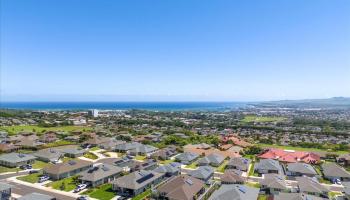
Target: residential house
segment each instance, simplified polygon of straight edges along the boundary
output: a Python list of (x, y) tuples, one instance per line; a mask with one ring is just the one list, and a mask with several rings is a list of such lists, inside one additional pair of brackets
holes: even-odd
[(49, 143), (54, 142), (58, 140), (57, 134), (55, 132), (51, 131), (50, 131), (48, 132), (47, 132), (41, 136), (39, 140), (44, 143)]
[(152, 154), (151, 157), (158, 160), (168, 160), (173, 156), (177, 154), (177, 151), (175, 146), (171, 146), (167, 147), (163, 149), (161, 149)]
[(9, 154), (4, 154), (0, 155), (0, 165), (7, 167), (19, 167), (27, 164), (31, 164), (35, 162), (36, 157), (32, 155), (28, 154), (18, 153), (7, 153)]
[(277, 174), (283, 174), (283, 170), (281, 166), (277, 160), (267, 159), (263, 159), (261, 160), (255, 164), (254, 169), (257, 173), (262, 174), (276, 173)]
[(246, 178), (242, 176), (243, 171), (232, 169), (229, 170), (225, 170), (224, 174), (219, 176), (222, 184), (244, 184), (242, 183), (246, 182)]
[(296, 179), (298, 183), (298, 188), (299, 192), (308, 194), (309, 195), (314, 195), (319, 197), (323, 197), (327, 198), (329, 190), (324, 186), (317, 181), (317, 179), (308, 177), (296, 177)]
[(197, 164), (200, 166), (206, 166), (210, 165), (215, 167), (219, 166), (224, 162), (225, 158), (224, 156), (223, 158), (223, 156), (219, 154), (213, 153), (198, 160)]
[(176, 176), (177, 175), (181, 173), (181, 163), (173, 162), (168, 164), (162, 165), (153, 170), (156, 172), (159, 173), (164, 173), (166, 177)]
[(55, 200), (57, 199), (53, 196), (48, 195), (44, 194), (36, 193), (29, 193), (31, 194), (27, 194), (18, 198), (17, 200)]
[(226, 169), (234, 169), (247, 172), (249, 170), (249, 166), (251, 162), (251, 160), (246, 158), (238, 157), (234, 158), (231, 158), (227, 165), (226, 164)]
[(347, 171), (342, 167), (335, 163), (325, 163), (320, 167), (322, 167), (322, 171), (325, 178), (332, 181), (336, 179), (338, 179), (342, 181), (350, 181), (350, 173)]
[(84, 183), (89, 185), (93, 187), (95, 187), (102, 184), (108, 183), (113, 181), (120, 176), (122, 172), (122, 168), (113, 165), (105, 164), (100, 164), (102, 165), (94, 166), (94, 167), (80, 173), (79, 179)]
[(283, 192), (276, 194), (273, 196), (273, 200), (328, 200), (328, 198), (324, 198), (312, 195), (310, 195), (303, 193), (281, 193)]
[(201, 166), (199, 167), (195, 170), (189, 171), (188, 174), (189, 175), (195, 178), (197, 178), (207, 183), (209, 183), (210, 179), (213, 177), (214, 173), (214, 171), (212, 167), (206, 166)]
[(263, 178), (260, 182), (261, 186), (261, 189), (265, 191), (266, 193), (271, 194), (278, 194), (278, 193), (283, 191), (287, 191), (287, 187), (285, 178), (284, 177), (284, 176), (277, 174), (264, 174)]
[(43, 170), (44, 174), (47, 174), (51, 179), (56, 180), (57, 180), (73, 176), (83, 171), (87, 170), (93, 166), (93, 163), (88, 161), (82, 160), (69, 160), (69, 161), (61, 163), (60, 163), (46, 167)]
[(283, 162), (287, 163), (302, 162), (311, 164), (315, 164), (320, 162), (320, 156), (317, 154), (310, 152), (306, 152), (290, 150), (286, 150), (280, 149), (270, 148), (261, 153), (258, 157), (261, 159), (274, 159)]
[(158, 150), (159, 149), (150, 145), (143, 145), (143, 144), (133, 149), (129, 150), (129, 154), (132, 155), (144, 155), (149, 156)]
[(224, 184), (209, 197), (209, 200), (232, 200), (230, 199), (239, 200), (254, 200), (258, 198), (259, 190), (258, 188), (251, 187), (244, 185), (237, 184), (233, 184), (227, 185), (229, 184)]
[(60, 150), (64, 155), (65, 156), (72, 158), (75, 158), (83, 156), (86, 152), (86, 150), (78, 148), (67, 148)]
[(158, 164), (156, 160), (152, 159), (147, 159), (142, 162), (133, 162), (131, 166), (130, 167), (130, 172), (141, 170), (152, 170), (158, 167)]
[(118, 178), (112, 182), (112, 189), (122, 196), (126, 196), (131, 197), (138, 195), (145, 191), (153, 185), (160, 183), (163, 178), (164, 175), (159, 173), (154, 172), (150, 171), (143, 170), (139, 171), (136, 171), (124, 176)]
[(7, 153), (15, 151), (19, 149), (19, 147), (14, 145), (15, 144), (9, 143), (0, 143), (0, 152)]
[(99, 145), (100, 148), (110, 151), (115, 151), (116, 146), (121, 144), (125, 144), (127, 142), (120, 140), (116, 140), (112, 139), (112, 140), (107, 141), (100, 144)]
[(317, 173), (313, 167), (309, 164), (303, 163), (290, 163), (286, 165), (286, 175), (291, 176), (306, 176), (313, 177), (317, 175)]
[(55, 162), (59, 161), (60, 158), (63, 157), (63, 153), (55, 149), (50, 148), (48, 149), (43, 149), (38, 151), (33, 154), (39, 160), (46, 162)]
[(198, 158), (199, 156), (198, 154), (189, 152), (185, 152), (183, 153), (182, 153), (176, 156), (175, 159), (176, 161), (186, 165), (190, 164)]
[(205, 190), (204, 186), (204, 182), (200, 180), (193, 177), (191, 177), (187, 175), (180, 175), (174, 177), (166, 183), (157, 188), (157, 191), (156, 189), (158, 195), (157, 199), (179, 200), (190, 200), (197, 199)]
[(13, 186), (3, 182), (0, 182), (0, 199), (3, 200), (9, 200), (11, 199), (12, 189)]
[(350, 154), (343, 154), (345, 155), (341, 155), (337, 158), (337, 162), (345, 166), (350, 166)]

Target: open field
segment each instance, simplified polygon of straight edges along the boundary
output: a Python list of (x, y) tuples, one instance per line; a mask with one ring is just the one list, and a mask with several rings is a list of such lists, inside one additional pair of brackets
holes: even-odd
[(271, 144), (258, 144), (256, 145), (262, 148), (275, 148), (291, 150), (302, 151), (315, 152), (319, 152), (332, 153), (340, 155), (350, 153), (347, 151), (339, 151), (333, 152), (335, 151), (329, 151), (321, 149), (313, 148), (306, 148), (300, 147), (286, 146)]
[(11, 134), (15, 134), (22, 131), (31, 132), (41, 133), (47, 131), (62, 131), (66, 132), (77, 131), (88, 131), (92, 129), (90, 127), (80, 126), (68, 126), (50, 127), (41, 127), (34, 125), (26, 125), (22, 126), (18, 125), (16, 126), (4, 126), (0, 127), (0, 130), (4, 130)]
[(240, 121), (244, 123), (261, 122), (280, 122), (286, 120), (286, 118), (280, 117), (265, 116), (261, 116), (247, 115), (249, 116), (246, 116)]

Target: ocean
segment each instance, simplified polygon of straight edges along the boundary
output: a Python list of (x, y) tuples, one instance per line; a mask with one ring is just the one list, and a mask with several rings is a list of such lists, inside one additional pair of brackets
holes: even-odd
[(248, 104), (241, 102), (0, 102), (0, 108), (16, 109), (37, 110), (85, 110), (89, 109), (112, 110), (126, 110), (135, 109), (146, 110), (169, 111), (180, 111), (184, 110), (199, 111), (206, 111), (204, 110), (217, 111), (230, 110), (244, 107)]

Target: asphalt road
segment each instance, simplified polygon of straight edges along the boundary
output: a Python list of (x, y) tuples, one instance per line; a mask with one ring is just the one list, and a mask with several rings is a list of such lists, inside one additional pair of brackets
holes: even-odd
[(44, 190), (36, 188), (23, 185), (13, 182), (5, 180), (4, 182), (5, 182), (13, 186), (12, 191), (14, 193), (22, 196), (27, 194), (34, 193), (34, 192), (48, 195), (53, 196), (58, 200), (73, 200), (76, 198), (71, 197), (56, 193), (54, 193)]

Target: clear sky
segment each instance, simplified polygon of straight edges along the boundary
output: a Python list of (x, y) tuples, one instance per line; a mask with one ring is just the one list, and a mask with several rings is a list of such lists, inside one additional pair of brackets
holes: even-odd
[(231, 101), (287, 99), (322, 98), (336, 96), (350, 96), (350, 0), (150, 0), (113, 0), (1, 0), (1, 95), (3, 101), (38, 100), (113, 100), (213, 100)]

